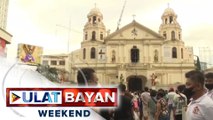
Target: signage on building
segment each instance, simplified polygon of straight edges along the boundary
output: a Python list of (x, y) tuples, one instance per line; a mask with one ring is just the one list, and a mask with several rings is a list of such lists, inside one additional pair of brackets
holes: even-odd
[(26, 44), (19, 44), (18, 47), (18, 54), (17, 52), (18, 61), (21, 63), (33, 65), (39, 64), (41, 60), (41, 56), (43, 52), (43, 48), (42, 47)]

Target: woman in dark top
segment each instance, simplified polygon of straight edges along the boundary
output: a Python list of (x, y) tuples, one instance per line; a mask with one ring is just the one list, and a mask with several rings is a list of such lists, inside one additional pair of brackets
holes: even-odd
[(129, 96), (125, 95), (126, 90), (126, 86), (124, 84), (120, 84), (118, 87), (120, 91), (120, 106), (115, 110), (114, 115), (114, 120), (133, 120), (132, 101), (132, 100)]

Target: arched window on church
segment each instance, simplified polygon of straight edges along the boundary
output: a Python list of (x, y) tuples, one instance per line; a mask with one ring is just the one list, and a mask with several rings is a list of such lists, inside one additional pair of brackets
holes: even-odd
[(169, 23), (172, 24), (173, 24), (173, 16), (170, 16), (169, 19)]
[(86, 59), (86, 48), (84, 48), (83, 51), (83, 59)]
[(179, 40), (181, 40), (181, 33), (179, 31)]
[(172, 58), (177, 58), (177, 49), (178, 48), (174, 47), (172, 49)]
[(97, 19), (96, 16), (93, 16), (93, 24), (96, 24), (97, 21), (95, 20)]
[(103, 32), (101, 32), (100, 36), (100, 40), (103, 40)]
[(86, 31), (85, 35), (85, 39), (86, 41), (88, 37), (88, 33)]
[(130, 52), (131, 56), (129, 57), (131, 57), (131, 61), (132, 63), (136, 63), (139, 62), (139, 49), (135, 46), (134, 45), (132, 49), (131, 50), (131, 54)]
[(183, 48), (181, 48), (181, 59), (183, 59)]
[(165, 20), (165, 24), (167, 24), (167, 17)]
[(94, 30), (92, 33), (92, 39), (93, 41), (96, 40), (96, 32)]
[(91, 49), (91, 54), (90, 55), (91, 59), (95, 59), (96, 55), (96, 50), (93, 46)]
[(163, 33), (164, 38), (167, 39), (167, 35), (165, 30)]
[(171, 33), (171, 40), (175, 40), (175, 32), (173, 30)]
[(91, 18), (89, 18), (89, 23), (91, 23)]

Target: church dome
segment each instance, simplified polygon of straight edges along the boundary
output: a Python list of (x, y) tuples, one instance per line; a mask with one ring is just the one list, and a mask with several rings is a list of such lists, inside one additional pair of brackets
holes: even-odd
[(168, 8), (164, 10), (163, 16), (172, 15), (176, 15), (173, 9), (168, 7)]
[(91, 9), (91, 10), (88, 15), (88, 17), (91, 16), (95, 16), (93, 15), (97, 16), (101, 16), (102, 17), (103, 16), (99, 9), (95, 7), (96, 8)]

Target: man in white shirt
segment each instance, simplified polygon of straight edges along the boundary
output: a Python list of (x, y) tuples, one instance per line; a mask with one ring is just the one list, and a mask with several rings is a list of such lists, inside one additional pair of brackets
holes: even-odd
[(174, 115), (174, 105), (173, 107), (174, 101), (173, 102), (174, 98), (174, 96), (177, 94), (174, 92), (174, 88), (170, 88), (169, 90), (168, 97), (168, 104), (169, 118), (170, 118), (172, 112)]
[(147, 87), (146, 86), (144, 90), (146, 91), (141, 94), (141, 95), (143, 107), (143, 112), (144, 120), (148, 120), (149, 113), (148, 108), (148, 103), (151, 97), (150, 98), (149, 88)]
[(210, 97), (207, 96), (206, 91), (204, 85), (204, 74), (199, 71), (193, 70), (186, 73), (185, 76), (187, 80), (186, 81), (186, 88), (185, 93), (187, 93), (188, 97), (191, 98), (191, 102), (189, 104), (187, 110), (187, 114), (186, 112), (188, 119), (186, 120), (212, 120), (213, 118), (213, 102)]
[(205, 76), (206, 80), (205, 81), (205, 85), (208, 90), (207, 94), (213, 101), (213, 73), (211, 72), (207, 73)]

